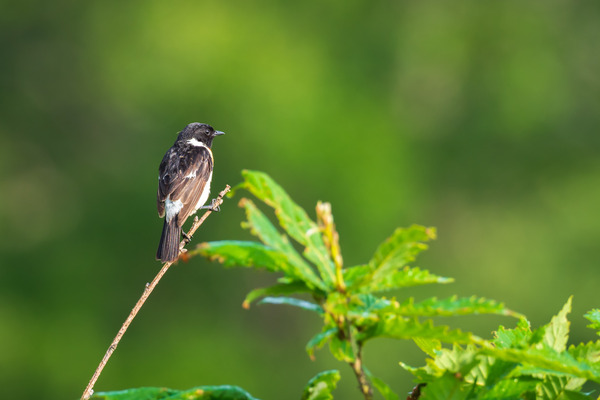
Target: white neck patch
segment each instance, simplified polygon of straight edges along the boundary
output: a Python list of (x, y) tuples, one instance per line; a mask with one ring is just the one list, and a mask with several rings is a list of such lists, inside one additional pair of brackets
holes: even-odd
[(189, 144), (193, 146), (199, 147), (203, 147), (207, 148), (207, 146), (203, 143), (194, 138), (188, 140), (188, 144)]

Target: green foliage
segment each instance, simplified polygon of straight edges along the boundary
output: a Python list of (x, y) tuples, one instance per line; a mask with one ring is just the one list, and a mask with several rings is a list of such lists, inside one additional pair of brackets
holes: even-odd
[(333, 399), (332, 392), (335, 389), (340, 377), (339, 371), (335, 370), (325, 371), (318, 374), (310, 380), (304, 390), (302, 400), (329, 400)]
[(597, 334), (600, 335), (600, 309), (594, 309), (590, 311), (584, 316), (592, 323), (587, 327), (594, 329), (598, 331)]
[[(416, 225), (397, 229), (375, 251), (370, 260), (360, 265), (345, 267), (329, 203), (318, 202), (315, 222), (266, 173), (243, 171), (244, 180), (233, 191), (245, 190), (272, 209), (282, 231), (247, 197), (239, 201), (246, 214), (246, 221), (241, 224), (261, 241), (230, 241), (206, 242), (189, 252), (189, 256), (200, 255), (222, 263), (226, 267), (239, 266), (265, 269), (279, 275), (274, 285), (253, 290), (244, 299), (244, 308), (255, 302), (290, 306), (313, 312), (323, 318), (323, 327), (307, 342), (306, 351), (312, 359), (316, 350), (327, 345), (335, 358), (350, 365), (357, 378), (364, 399), (371, 400), (373, 387), (386, 400), (398, 400), (399, 396), (383, 381), (369, 372), (362, 362), (363, 346), (370, 340), (382, 337), (411, 340), (428, 355), (425, 367), (416, 368), (400, 364), (414, 375), (418, 384), (409, 396), (410, 400), (419, 399), (587, 399), (591, 396), (580, 391), (587, 380), (600, 383), (600, 341), (568, 346), (570, 322), (567, 317), (571, 310), (571, 298), (548, 324), (533, 331), (525, 317), (492, 300), (473, 296), (425, 299), (385, 297), (381, 293), (418, 285), (450, 283), (452, 279), (435, 275), (411, 264), (436, 236), (435, 229)], [(197, 399), (248, 400), (255, 399), (240, 388), (229, 386), (205, 386), (183, 391), (160, 388), (144, 388), (96, 394), (95, 399), (120, 400)], [(511, 329), (500, 326), (490, 341), (447, 325), (437, 325), (433, 318), (474, 314), (493, 314), (518, 318), (516, 326)], [(305, 387), (301, 400), (331, 400), (340, 376), (339, 371), (325, 371), (312, 378)], [(586, 316), (592, 329), (600, 330), (600, 310), (592, 310)]]
[[(178, 390), (156, 387), (147, 387), (109, 392), (98, 392), (90, 399), (101, 400), (259, 400), (240, 388), (235, 386), (223, 385), (221, 386), (201, 386), (185, 390)], [(332, 370), (322, 372), (318, 374), (310, 380), (304, 389), (302, 400), (329, 400), (333, 399), (331, 392), (335, 389), (340, 377), (339, 371)]]
[(600, 383), (600, 341), (567, 347), (570, 321), (566, 317), (572, 308), (570, 298), (561, 311), (546, 325), (532, 331), (529, 322), (522, 317), (514, 329), (500, 327), (491, 341), (480, 340), (463, 347), (455, 343), (450, 350), (439, 348), (427, 354), (431, 356), (424, 367), (414, 368), (401, 364), (405, 368), (414, 374), (418, 381), (427, 384), (422, 390), (422, 398), (447, 399), (513, 399), (517, 398), (546, 399), (583, 399), (592, 397), (580, 392), (583, 385), (588, 379)]
[[(284, 304), (315, 312), (323, 317), (323, 329), (308, 341), (306, 348), (310, 358), (314, 357), (315, 350), (328, 344), (331, 352), (337, 359), (351, 365), (359, 375), (363, 375), (387, 400), (398, 398), (384, 382), (368, 373), (358, 361), (363, 345), (369, 340), (380, 337), (412, 340), (432, 354), (443, 343), (471, 344), (482, 340), (470, 333), (434, 323), (432, 317), (474, 314), (491, 314), (520, 316), (494, 301), (478, 297), (416, 300), (410, 297), (401, 301), (376, 294), (418, 285), (450, 283), (452, 279), (436, 275), (412, 265), (418, 254), (427, 248), (427, 243), (436, 237), (436, 229), (416, 225), (406, 228), (398, 228), (375, 251), (372, 257), (365, 264), (344, 267), (330, 204), (318, 202), (316, 210), (316, 221), (312, 220), (304, 210), (298, 206), (280, 186), (264, 173), (245, 170), (242, 174), (245, 180), (233, 189), (231, 196), (244, 189), (272, 209), (282, 231), (275, 227), (267, 216), (249, 198), (242, 198), (240, 205), (246, 212), (246, 221), (241, 224), (262, 242), (221, 241), (204, 243), (188, 253), (190, 256), (201, 255), (229, 266), (237, 265), (246, 267), (261, 268), (281, 274), (276, 283), (269, 287), (256, 289), (249, 293), (244, 302), (245, 307), (260, 299), (262, 303)], [(289, 297), (296, 294), (308, 295), (308, 300)]]
[(148, 387), (109, 392), (98, 392), (90, 399), (105, 400), (258, 400), (239, 387), (224, 385), (222, 386), (201, 386), (186, 390), (177, 390), (162, 388)]

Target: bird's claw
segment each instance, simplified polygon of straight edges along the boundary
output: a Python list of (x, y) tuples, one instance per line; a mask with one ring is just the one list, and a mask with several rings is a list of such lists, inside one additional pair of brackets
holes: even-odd
[(216, 212), (219, 212), (220, 210), (220, 209), (219, 205), (215, 204), (217, 203), (217, 199), (216, 198), (211, 200), (211, 205), (207, 206), (202, 206), (201, 209), (204, 209)]

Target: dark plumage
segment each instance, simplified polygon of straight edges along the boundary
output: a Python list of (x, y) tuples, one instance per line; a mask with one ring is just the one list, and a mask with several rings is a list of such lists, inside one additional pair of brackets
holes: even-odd
[(159, 216), (165, 218), (163, 229), (156, 258), (164, 262), (171, 262), (177, 260), (179, 253), (179, 244), (182, 227), (188, 217), (204, 206), (209, 197), (214, 161), (211, 149), (213, 138), (224, 133), (213, 129), (209, 124), (191, 123), (180, 132), (174, 144), (166, 153), (159, 167), (159, 180), (157, 198), (157, 205)]

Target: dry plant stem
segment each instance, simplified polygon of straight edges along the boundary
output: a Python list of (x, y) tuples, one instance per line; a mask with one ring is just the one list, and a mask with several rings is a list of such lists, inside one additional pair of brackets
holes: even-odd
[[(93, 395), (93, 388), (103, 369), (122, 338), (131, 323), (153, 290), (173, 263), (166, 262), (150, 284), (147, 283), (141, 297), (137, 302), (109, 347), (83, 393), (80, 400), (87, 400)], [(196, 215), (192, 226), (187, 234), (188, 238), (192, 236), (205, 220), (213, 211), (209, 210), (204, 213), (200, 219)], [(223, 202), (223, 198), (231, 189), (229, 185), (226, 185), (225, 189), (220, 192), (214, 203), (214, 207), (220, 206)], [(187, 241), (183, 240), (180, 244), (180, 253), (183, 251)]]

